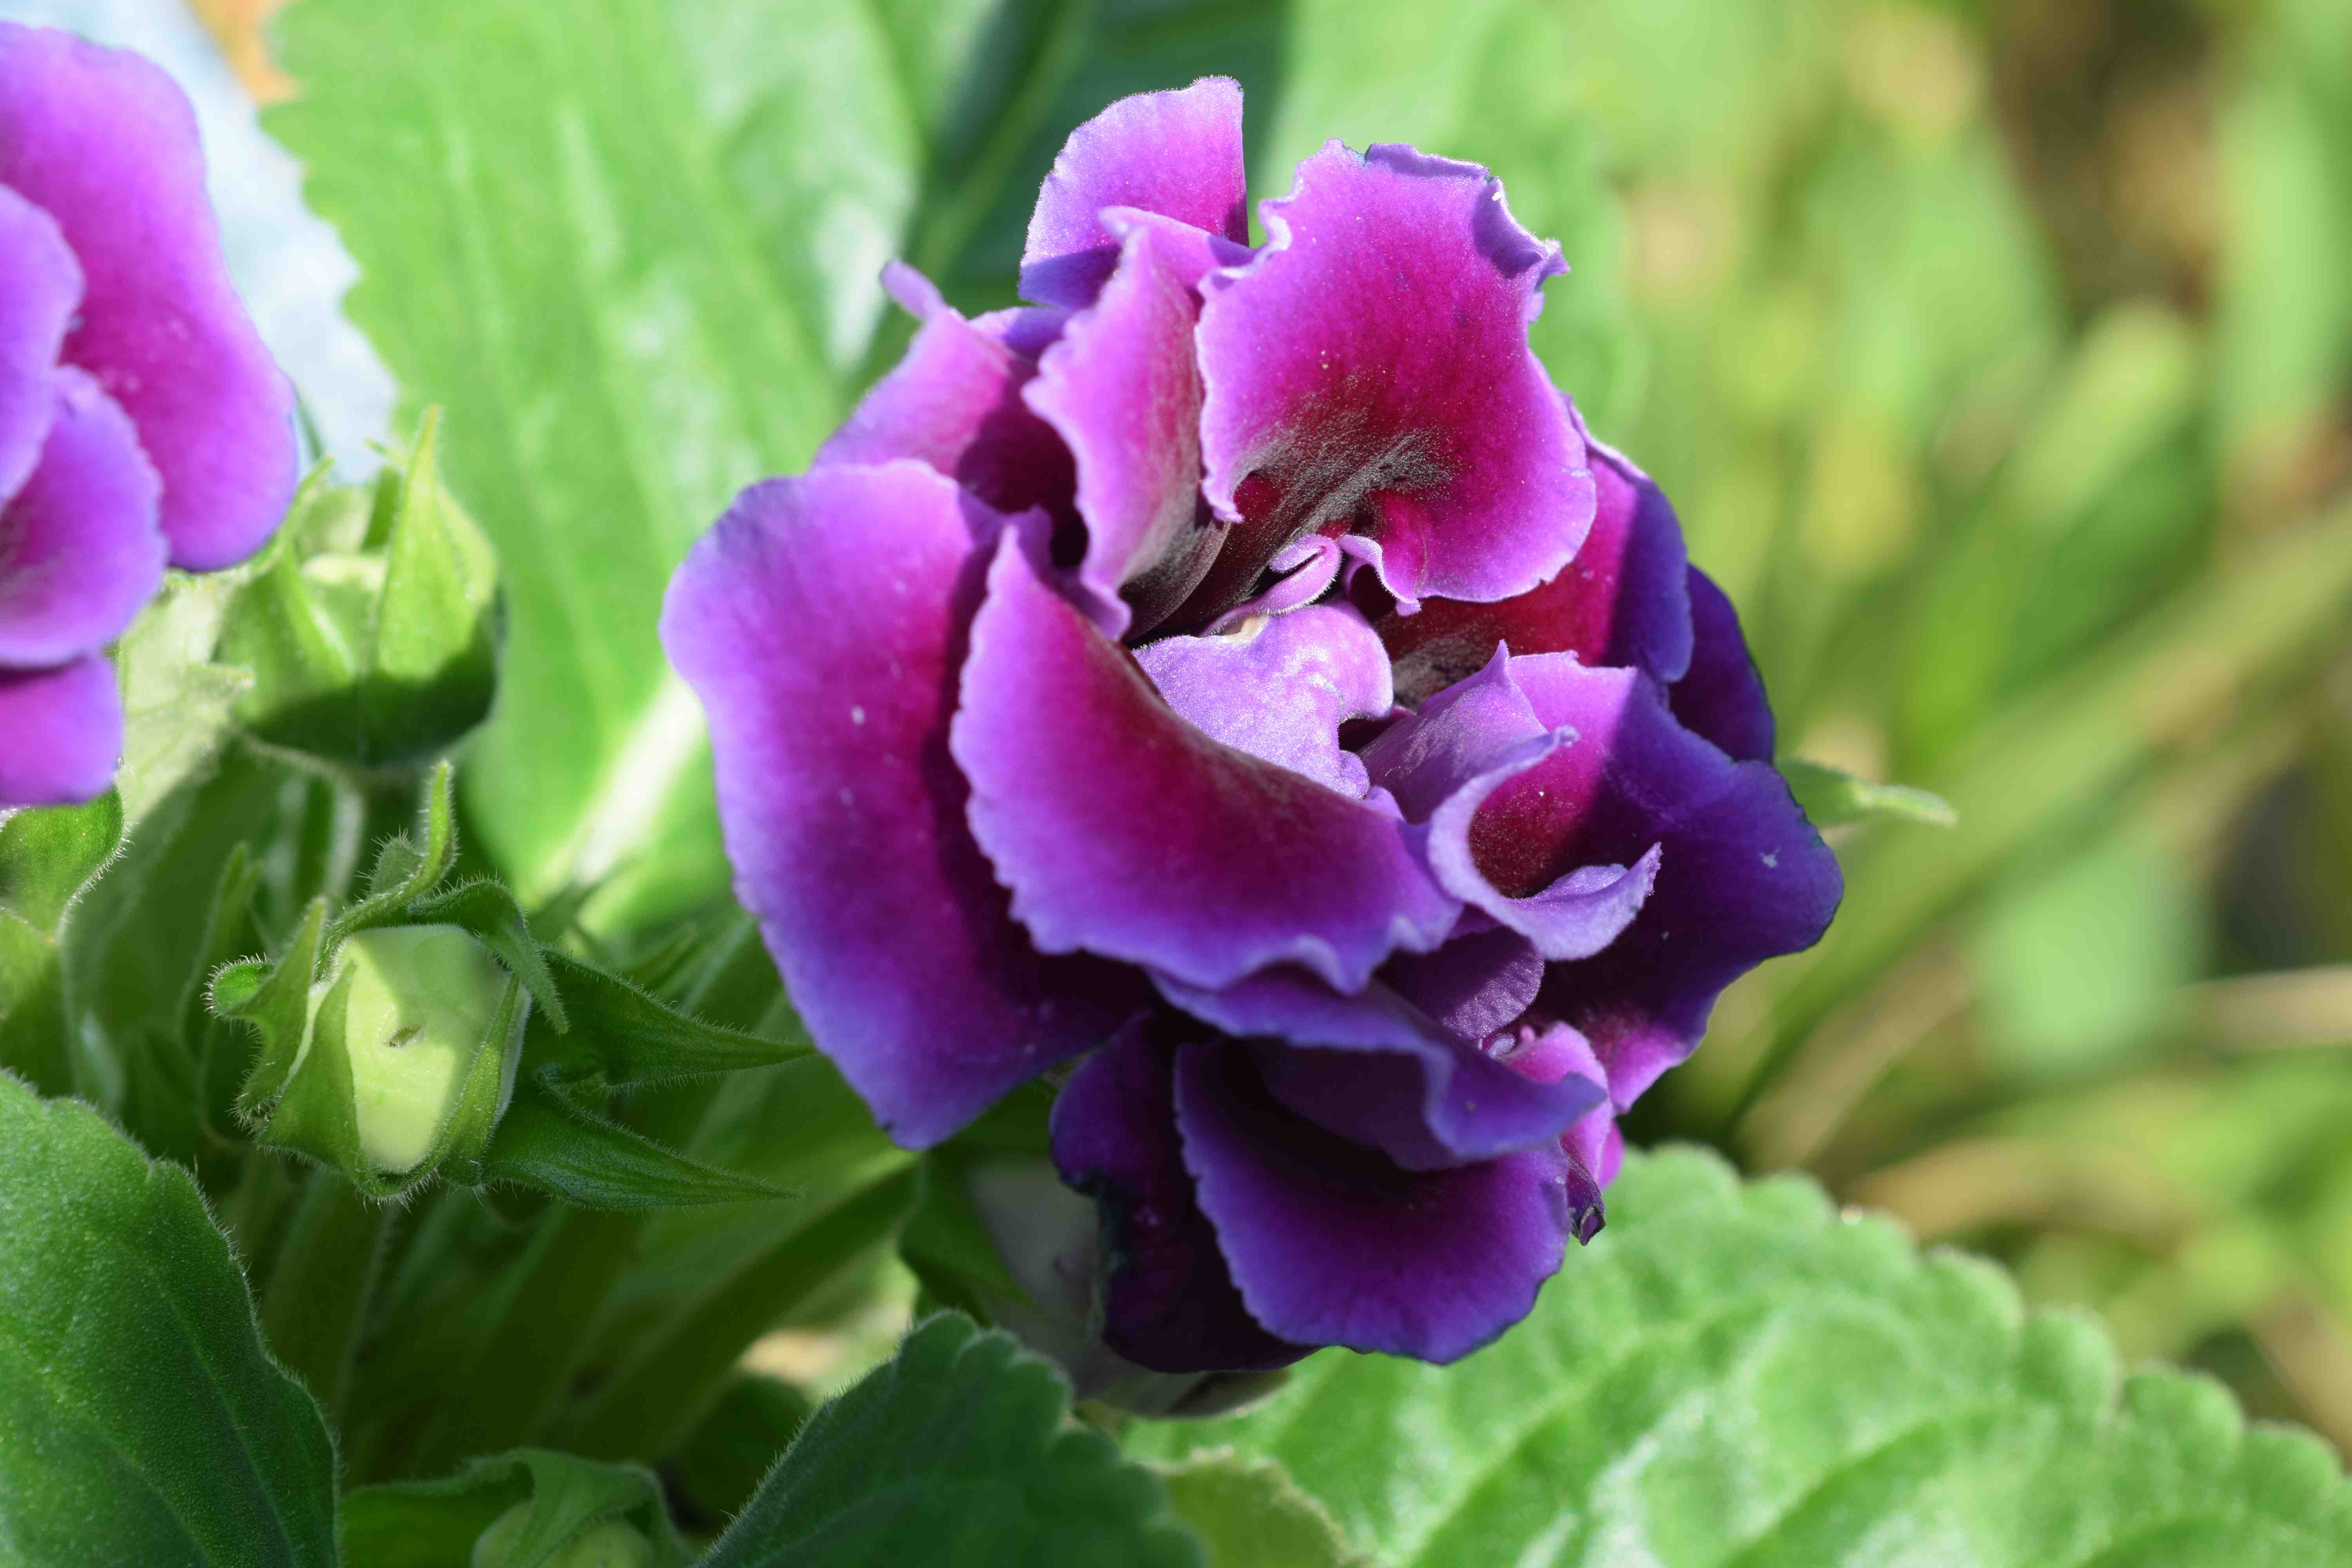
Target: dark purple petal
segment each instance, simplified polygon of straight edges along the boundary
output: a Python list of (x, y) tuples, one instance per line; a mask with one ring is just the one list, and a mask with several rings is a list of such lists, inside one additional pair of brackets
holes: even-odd
[(720, 815), (740, 898), (754, 912), (809, 1031), (899, 1142), (920, 1147), (945, 1138), (1012, 1086), (1103, 1038), (1123, 1016), (1098, 965), (1042, 960), (1007, 913), (1007, 901), (964, 825), (965, 788), (945, 742), (971, 615), (1000, 517), (929, 468), (905, 461), (874, 468), (835, 468), (751, 487), (693, 552), (671, 584), (661, 627), (666, 648), (709, 712)]
[(1149, 965), (1189, 984), (1217, 986), (1277, 963), (1299, 963), (1343, 989), (1355, 990), (1392, 950), (1427, 951), (1444, 937), (1459, 907), (1428, 879), (1396, 816), (1211, 739), (1171, 710), (1128, 654), (1041, 581), (1028, 554), (1009, 536), (996, 552), (984, 604), (975, 618), (950, 743), (972, 788), (969, 813), (974, 834), (1013, 896), (1013, 911), (1043, 952), (1080, 952)]
[(1580, 436), (1527, 343), (1542, 279), (1564, 269), (1557, 247), (1534, 240), (1509, 215), (1498, 184), (1479, 168), (1381, 145), (1360, 158), (1335, 142), (1301, 165), (1292, 195), (1261, 206), (1270, 242), (1244, 267), (1208, 275), (1199, 337), (1206, 393), (1202, 426), (1208, 500), (1234, 533), (1181, 621), (1209, 617), (1247, 594), (1258, 572), (1291, 540), (1308, 531), (1360, 531), (1380, 544), (1380, 580), (1397, 598), (1505, 599), (1552, 577), (1574, 553), (1593, 517), (1593, 484)]
[(8, 739), (0, 748), (0, 809), (71, 804), (92, 799), (108, 789), (122, 742), (122, 709), (112, 667), (105, 658), (93, 656), (57, 668), (19, 674), (0, 670), (0, 733)]
[(56, 405), (50, 378), (81, 290), (81, 273), (53, 218), (0, 184), (0, 507), (26, 481), (37, 462)]
[[(956, 479), (997, 510), (1013, 511), (1042, 505), (1059, 516), (1068, 514), (1075, 485), (1070, 455), (1054, 431), (1030, 410), (1022, 391), (1038, 373), (1037, 363), (981, 322), (969, 321), (941, 301), (920, 276), (895, 262), (885, 275), (923, 322), (902, 362), (868, 392), (845, 424), (816, 453), (816, 466), (874, 465), (910, 458)], [(1004, 313), (1002, 324), (1033, 342), (1041, 334), (1035, 312)], [(1058, 327), (1057, 312), (1045, 327)]]
[(1185, 1163), (1250, 1316), (1283, 1339), (1452, 1362), (1488, 1342), (1529, 1311), (1540, 1287), (1560, 1267), (1568, 1232), (1567, 1158), (1556, 1142), (1447, 1171), (1411, 1172), (1286, 1110), (1265, 1090), (1244, 1048), (1227, 1044), (1184, 1046), (1177, 1061), (1176, 1103)]
[(1607, 759), (1573, 834), (1563, 843), (1535, 830), (1555, 819), (1541, 801), (1490, 799), (1470, 835), (1482, 868), (1498, 886), (1538, 885), (1582, 864), (1630, 864), (1654, 844), (1663, 847), (1655, 881), (1637, 918), (1612, 944), (1592, 957), (1550, 966), (1535, 1011), (1572, 1024), (1589, 1038), (1622, 1108), (1697, 1044), (1715, 999), (1726, 984), (1766, 958), (1805, 949), (1826, 929), (1843, 890), (1837, 865), (1771, 766), (1734, 759), (1677, 722), (1649, 679), (1631, 670), (1585, 669), (1565, 654), (1513, 659), (1513, 676), (1539, 717), (1599, 745)]
[(1231, 1036), (1247, 1038), (1268, 1089), (1291, 1110), (1358, 1143), (1377, 1147), (1405, 1170), (1445, 1168), (1554, 1141), (1605, 1095), (1596, 1080), (1536, 1080), (1482, 1054), (1473, 1042), (1451, 1035), (1377, 981), (1353, 994), (1340, 994), (1297, 969), (1276, 969), (1212, 992), (1158, 978), (1162, 994), (1185, 1012)]
[(1106, 208), (1134, 207), (1159, 214), (1240, 244), (1247, 242), (1242, 90), (1231, 79), (1212, 76), (1181, 89), (1134, 95), (1118, 100), (1072, 132), (1044, 184), (1029, 227), (1021, 272), (1021, 289), (1025, 298), (1076, 309), (1088, 305), (1118, 260), (1118, 237), (1101, 217)]
[(1277, 1340), (1250, 1317), (1232, 1279), (1213, 1228), (1196, 1204), (1174, 1120), (1172, 1031), (1138, 1021), (1086, 1060), (1062, 1089), (1054, 1108), (1051, 1127), (1055, 1162), (1065, 1183), (1097, 1200), (1102, 1227), (1104, 1342), (1112, 1351), (1156, 1372), (1270, 1369), (1297, 1360), (1310, 1348)]
[(1200, 494), (1199, 412), (1202, 388), (1192, 340), (1198, 308), (1190, 279), (1165, 258), (1155, 230), (1139, 226), (1128, 235), (1119, 264), (1093, 307), (1072, 317), (1060, 341), (1046, 352), (1023, 395), (1029, 407), (1061, 436), (1076, 463), (1077, 507), (1087, 524), (1087, 542), (1076, 583), (1096, 606), (1096, 619), (1108, 636), (1150, 632), (1187, 597), (1209, 568), (1223, 537)]
[(278, 524), (297, 479), (291, 394), (232, 289), (204, 184), (203, 160), (194, 115), (183, 93), (163, 70), (133, 54), (98, 47), (63, 31), (0, 23), (0, 182), (54, 217), (81, 266), (86, 284), (79, 321), (63, 348), (63, 360), (89, 372), (137, 425), (141, 444), (163, 479), (162, 525), (175, 565), (197, 571), (226, 566), (249, 555)]
[(1339, 726), (1348, 719), (1385, 716), (1392, 705), (1387, 658), (1378, 638), (1359, 613), (1346, 605), (1319, 605), (1296, 611), (1261, 624), (1255, 631), (1217, 637), (1166, 638), (1135, 651), (1136, 660), (1176, 712), (1210, 738), (1360, 800), (1370, 789), (1362, 760), (1339, 747)]
[(1590, 446), (1598, 501), (1592, 528), (1572, 561), (1549, 581), (1525, 594), (1491, 605), (1448, 599), (1426, 599), (1417, 614), (1384, 616), (1378, 625), (1395, 661), (1402, 700), (1412, 704), (1484, 668), (1501, 644), (1516, 654), (1571, 651), (1588, 665), (1631, 666), (1668, 685), (1682, 678), (1693, 657), (1692, 614), (1683, 534), (1671, 507), (1656, 486), (1622, 456), (1594, 441)]
[(1736, 609), (1722, 590), (1702, 572), (1692, 567), (1687, 583), (1695, 631), (1694, 651), (1685, 675), (1669, 690), (1668, 700), (1675, 717), (1689, 729), (1717, 745), (1736, 760), (1770, 763), (1775, 753), (1775, 723), (1761, 679), (1744, 639)]
[[(1458, 926), (1455, 934), (1433, 953), (1398, 955), (1381, 970), (1379, 979), (1451, 1034), (1477, 1043), (1518, 1019), (1535, 1000), (1546, 968), (1541, 955), (1517, 932), (1498, 927), (1465, 931)], [(1464, 925), (1485, 918), (1465, 910)]]
[(47, 378), (58, 408), (37, 466), (13, 500), (0, 501), (0, 668), (22, 669), (58, 664), (100, 649), (122, 632), (161, 585), (166, 545), (156, 521), (160, 484), (142, 452), (131, 422), (83, 372), (62, 367)]

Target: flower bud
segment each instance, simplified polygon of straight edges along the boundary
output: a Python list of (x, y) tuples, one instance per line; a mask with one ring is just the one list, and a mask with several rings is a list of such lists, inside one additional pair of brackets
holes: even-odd
[(487, 1047), (501, 1053), (493, 1124), (510, 1099), (527, 1002), (517, 982), (469, 932), (452, 924), (381, 928), (358, 933), (345, 942), (326, 984), (314, 992), (314, 1009), (341, 996), (342, 1043), (350, 1064), (354, 1117), (361, 1152), (374, 1170), (388, 1175), (404, 1174), (425, 1161), (464, 1096), (479, 1053)]
[[(530, 1559), (545, 1568), (652, 1568), (656, 1560), (653, 1545), (640, 1531), (621, 1520), (605, 1520), (588, 1528), (548, 1556), (534, 1555)], [(516, 1560), (516, 1548), (521, 1544), (533, 1505), (527, 1500), (511, 1507), (478, 1537), (471, 1554), (471, 1568), (506, 1568)]]

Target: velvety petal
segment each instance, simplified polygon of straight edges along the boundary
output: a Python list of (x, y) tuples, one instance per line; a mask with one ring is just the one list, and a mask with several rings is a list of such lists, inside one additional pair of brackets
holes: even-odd
[[(1517, 931), (1490, 924), (1487, 928), (1465, 931), (1461, 925), (1444, 945), (1428, 954), (1399, 954), (1381, 970), (1379, 980), (1454, 1035), (1479, 1043), (1518, 1019), (1534, 1002), (1544, 974), (1544, 958)], [(1465, 910), (1464, 925), (1485, 917)]]
[(1007, 900), (964, 824), (965, 789), (945, 742), (971, 617), (1001, 518), (928, 467), (901, 461), (876, 468), (835, 468), (751, 487), (695, 549), (671, 584), (661, 627), (666, 649), (709, 713), (720, 816), (740, 899), (758, 918), (795, 1005), (815, 1039), (899, 1142), (921, 1147), (950, 1134), (1012, 1086), (1103, 1038), (1125, 1016), (1102, 965), (1041, 959), (1007, 912)]
[(196, 571), (223, 567), (250, 555), (278, 524), (297, 480), (292, 395), (232, 289), (205, 184), (195, 119), (184, 94), (163, 70), (137, 55), (99, 47), (63, 31), (0, 23), (0, 182), (54, 217), (80, 264), (86, 286), (78, 321), (64, 345), (63, 359), (89, 372), (131, 416), (163, 485), (162, 521), (173, 564)]
[(1410, 821), (1424, 821), (1467, 783), (1524, 747), (1549, 742), (1552, 735), (1512, 679), (1508, 656), (1498, 649), (1475, 673), (1424, 701), (1414, 713), (1388, 727), (1360, 750), (1371, 783), (1391, 792)]
[(1490, 801), (1471, 837), (1482, 865), (1498, 885), (1548, 879), (1580, 865), (1631, 862), (1654, 844), (1663, 847), (1655, 881), (1637, 918), (1612, 943), (1590, 958), (1549, 967), (1536, 1012), (1572, 1024), (1589, 1038), (1621, 1108), (1696, 1046), (1721, 988), (1764, 959), (1806, 948), (1825, 931), (1843, 890), (1837, 865), (1771, 766), (1732, 758), (1675, 721), (1652, 682), (1633, 670), (1586, 669), (1566, 655), (1513, 659), (1513, 676), (1541, 719), (1571, 728), (1607, 758), (1572, 837), (1555, 844), (1528, 831), (1542, 803)]
[[(1569, 1161), (1567, 1185), (1571, 1233), (1580, 1244), (1589, 1243), (1605, 1223), (1603, 1191), (1622, 1167), (1623, 1142), (1616, 1120), (1616, 1107), (1604, 1092), (1595, 1105), (1561, 1135), (1560, 1145)], [(1516, 1039), (1497, 1050), (1497, 1058), (1540, 1082), (1557, 1082), (1570, 1076), (1605, 1090), (1607, 1075), (1585, 1037), (1570, 1026), (1555, 1022), (1542, 1027), (1522, 1024)]]
[(1770, 763), (1775, 753), (1775, 723), (1761, 678), (1746, 644), (1735, 607), (1720, 587), (1695, 567), (1689, 571), (1688, 588), (1695, 631), (1694, 651), (1686, 672), (1669, 690), (1669, 704), (1682, 724), (1717, 745), (1736, 760)]
[(1589, 443), (1598, 500), (1592, 528), (1572, 561), (1548, 582), (1522, 595), (1487, 605), (1451, 599), (1426, 599), (1417, 614), (1389, 614), (1377, 624), (1396, 664), (1401, 700), (1412, 704), (1482, 668), (1503, 644), (1514, 654), (1573, 651), (1584, 664), (1635, 667), (1664, 684), (1680, 679), (1691, 662), (1693, 643), (1691, 600), (1683, 534), (1671, 507), (1654, 483), (1621, 456), (1599, 443)]
[(54, 412), (55, 401), (50, 378), (82, 288), (80, 270), (53, 218), (5, 186), (0, 184), (0, 507), (26, 481), (37, 462)]
[(1378, 638), (1358, 612), (1347, 605), (1318, 605), (1262, 622), (1255, 630), (1216, 637), (1166, 638), (1136, 650), (1133, 657), (1176, 712), (1212, 739), (1360, 799), (1370, 788), (1362, 760), (1339, 747), (1339, 727), (1345, 720), (1385, 715), (1392, 706), (1387, 658)]
[(1433, 948), (1451, 927), (1458, 906), (1428, 879), (1396, 816), (1211, 739), (1171, 710), (1129, 655), (1045, 584), (1014, 536), (1000, 544), (972, 633), (950, 743), (972, 789), (969, 814), (974, 834), (1013, 896), (1013, 911), (1044, 952), (1086, 952), (1152, 967), (1189, 984), (1217, 986), (1277, 963), (1299, 963), (1344, 990), (1356, 990), (1391, 951)]
[(121, 746), (123, 716), (113, 668), (104, 657), (92, 656), (54, 669), (20, 673), (0, 670), (0, 809), (79, 803), (95, 797), (108, 789)]
[(1275, 969), (1212, 992), (1158, 978), (1162, 994), (1185, 1012), (1231, 1036), (1247, 1038), (1268, 1089), (1292, 1111), (1359, 1143), (1379, 1148), (1403, 1169), (1445, 1168), (1554, 1141), (1605, 1095), (1596, 1081), (1534, 1079), (1483, 1054), (1473, 1042), (1448, 1034), (1391, 990), (1376, 982), (1354, 994), (1341, 995), (1301, 970)]
[(1269, 1369), (1296, 1361), (1310, 1348), (1277, 1340), (1250, 1317), (1234, 1286), (1211, 1225), (1197, 1205), (1175, 1125), (1171, 1031), (1139, 1021), (1084, 1061), (1055, 1100), (1051, 1126), (1054, 1157), (1063, 1181), (1097, 1201), (1102, 1230), (1103, 1342), (1120, 1355), (1157, 1372)]
[[(1586, 864), (1562, 868), (1544, 852), (1550, 847), (1577, 840), (1608, 764), (1603, 743), (1563, 729), (1515, 749), (1501, 763), (1465, 784), (1429, 817), (1428, 861), (1443, 887), (1528, 941), (1548, 960), (1584, 958), (1606, 946), (1633, 920), (1653, 888), (1662, 850), (1654, 842), (1632, 864)], [(1543, 857), (1548, 879), (1533, 872), (1506, 889), (1492, 879), (1516, 870), (1524, 857)]]
[(1522, 1318), (1563, 1259), (1567, 1232), (1566, 1157), (1557, 1143), (1445, 1171), (1411, 1172), (1286, 1110), (1268, 1093), (1241, 1047), (1187, 1044), (1177, 1057), (1176, 1106), (1185, 1163), (1250, 1316), (1282, 1338), (1303, 1343), (1332, 1343), (1445, 1363), (1469, 1353)]
[(1209, 568), (1223, 537), (1200, 494), (1199, 414), (1202, 388), (1192, 340), (1198, 306), (1189, 279), (1165, 258), (1155, 229), (1137, 226), (1126, 238), (1119, 265), (1093, 307), (1073, 317), (1060, 341), (1045, 353), (1023, 395), (1029, 407), (1059, 434), (1076, 461), (1077, 508), (1087, 525), (1087, 543), (1076, 578), (1107, 635), (1149, 632), (1185, 600)]
[[(1042, 505), (1058, 515), (1069, 512), (1075, 482), (1070, 454), (1054, 431), (1030, 410), (1022, 391), (1038, 373), (1037, 362), (979, 322), (968, 321), (938, 299), (936, 290), (911, 270), (894, 262), (887, 273), (897, 293), (923, 323), (900, 363), (877, 384), (815, 457), (816, 466), (879, 464), (911, 458), (958, 481), (992, 507), (1008, 512)], [(1040, 335), (1034, 311), (1004, 319), (1005, 329), (1025, 329), (1029, 342)]]
[(1030, 223), (1021, 272), (1021, 291), (1029, 299), (1075, 309), (1088, 305), (1118, 260), (1118, 241), (1101, 216), (1106, 208), (1134, 207), (1168, 216), (1239, 244), (1247, 241), (1246, 182), (1242, 136), (1243, 101), (1239, 86), (1229, 79), (1211, 76), (1181, 89), (1139, 94), (1119, 100), (1071, 132), (1043, 186)]
[(1543, 279), (1564, 270), (1557, 247), (1533, 239), (1508, 214), (1499, 184), (1476, 166), (1426, 157), (1404, 147), (1377, 146), (1360, 158), (1335, 142), (1302, 164), (1291, 195), (1261, 205), (1270, 242), (1246, 266), (1208, 275), (1199, 339), (1206, 390), (1202, 433), (1209, 503), (1235, 528), (1214, 569), (1177, 622), (1208, 617), (1249, 593), (1257, 573), (1291, 540), (1307, 531), (1356, 531), (1379, 543), (1381, 581), (1400, 600), (1432, 595), (1486, 601), (1523, 593), (1554, 575), (1574, 553), (1593, 517), (1593, 483), (1580, 435), (1527, 343)]
[(161, 485), (142, 452), (131, 421), (84, 373), (62, 366), (47, 378), (58, 408), (37, 466), (13, 500), (0, 502), (0, 668), (27, 668), (59, 664), (100, 649), (121, 633), (162, 584), (166, 546), (156, 519)]

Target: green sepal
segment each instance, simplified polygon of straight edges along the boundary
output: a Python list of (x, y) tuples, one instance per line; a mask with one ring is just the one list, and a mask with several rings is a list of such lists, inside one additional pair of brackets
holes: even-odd
[(428, 409), (410, 456), (382, 473), (373, 492), (334, 489), (323, 465), (307, 479), (283, 527), (245, 580), (225, 616), (215, 657), (251, 672), (252, 682), (234, 704), (237, 721), (262, 742), (336, 763), (366, 768), (415, 763), (447, 749), (487, 717), (495, 691), (500, 616), (495, 557), (484, 537), (440, 487), (436, 458), (438, 412)]
[(259, 1037), (260, 1049), (234, 1104), (237, 1117), (249, 1127), (264, 1123), (285, 1091), (309, 1031), (310, 986), (317, 973), (327, 924), (327, 902), (320, 898), (308, 906), (301, 922), (276, 964), (255, 959), (229, 965), (215, 974), (210, 989), (210, 1003), (215, 1015), (249, 1024)]
[(552, 1082), (531, 1080), (518, 1085), (513, 1101), (478, 1161), (452, 1169), (453, 1176), (475, 1185), (503, 1182), (527, 1186), (585, 1208), (616, 1210), (755, 1201), (784, 1195), (783, 1189), (749, 1176), (702, 1164), (588, 1110)]
[[(690, 1554), (667, 1517), (656, 1478), (636, 1466), (604, 1463), (545, 1450), (523, 1449), (468, 1461), (454, 1477), (432, 1481), (406, 1481), (358, 1488), (343, 1498), (339, 1534), (343, 1563), (349, 1568), (583, 1568), (593, 1563), (614, 1568), (681, 1568)], [(579, 1555), (600, 1543), (605, 1555)]]
[(1878, 819), (1892, 819), (1949, 828), (1958, 825), (1958, 815), (1948, 802), (1930, 792), (1912, 786), (1870, 783), (1827, 765), (1792, 757), (1776, 764), (1801, 809), (1818, 829)]
[(216, 1011), (224, 999), (241, 1004), (264, 982), (269, 970), (266, 961), (237, 959), (265, 945), (252, 907), (263, 871), (241, 840), (225, 861), (207, 918), (199, 964), (182, 1008), (183, 1037), (195, 1045), (199, 1091), (199, 1124), (206, 1136), (223, 1143), (241, 1142), (236, 1123), (236, 1103), (252, 1057), (253, 1030)]
[(435, 767), (428, 777), (415, 837), (404, 832), (385, 841), (370, 873), (367, 894), (333, 921), (330, 937), (337, 942), (359, 931), (400, 921), (409, 904), (428, 893), (447, 875), (457, 858), (453, 766), (445, 760)]
[(543, 955), (569, 1004), (574, 1026), (560, 1041), (535, 1029), (529, 1058), (532, 1068), (566, 1080), (597, 1079), (613, 1087), (646, 1085), (775, 1064), (807, 1055), (807, 1047), (797, 1042), (780, 1042), (698, 1020), (667, 1005), (622, 979), (551, 948)]

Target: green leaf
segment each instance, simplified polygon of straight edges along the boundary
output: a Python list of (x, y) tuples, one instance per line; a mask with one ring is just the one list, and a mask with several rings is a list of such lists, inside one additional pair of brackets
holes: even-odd
[(38, 1100), (19, 1083), (0, 1073), (0, 1558), (29, 1563), (307, 1564), (332, 1568), (336, 1482), (331, 1437), (314, 1403), (266, 1353), (238, 1266), (185, 1171), (147, 1158), (82, 1104)]
[(1986, 1263), (1947, 1254), (1921, 1257), (1890, 1221), (1839, 1215), (1811, 1182), (1788, 1176), (1743, 1184), (1716, 1155), (1676, 1150), (1631, 1157), (1610, 1195), (1610, 1227), (1545, 1289), (1530, 1319), (1452, 1368), (1327, 1352), (1300, 1366), (1289, 1388), (1253, 1413), (1223, 1422), (1136, 1427), (1129, 1452), (1168, 1458), (1223, 1445), (1276, 1461), (1341, 1521), (1352, 1543), (1386, 1565), (1591, 1562), (1809, 1567), (1832, 1563), (2126, 1568), (2318, 1568), (2352, 1555), (2352, 1492), (2334, 1455), (2306, 1433), (2248, 1427), (2224, 1391), (2201, 1379), (2158, 1370), (2124, 1376), (2105, 1331), (2073, 1314), (2025, 1314), (2009, 1280)]
[(362, 695), (363, 733), (373, 759), (394, 760), (430, 755), (478, 726), (490, 710), (498, 679), (498, 566), (490, 543), (440, 484), (436, 458), (439, 410), (428, 409), (396, 491), (385, 556), (384, 577), (374, 616), (372, 664)]
[(513, 1182), (562, 1198), (581, 1207), (611, 1210), (753, 1201), (780, 1195), (777, 1188), (757, 1179), (699, 1163), (585, 1110), (551, 1084), (530, 1082), (520, 1085), (475, 1171), (457, 1173), (471, 1183)]
[(671, 1458), (687, 1495), (713, 1521), (730, 1519), (743, 1510), (761, 1481), (814, 1410), (811, 1399), (797, 1387), (772, 1376), (749, 1373), (737, 1375), (723, 1387), (709, 1412)]
[(565, 1039), (534, 1037), (530, 1064), (567, 1078), (593, 1076), (612, 1086), (638, 1085), (772, 1065), (808, 1054), (798, 1040), (782, 1042), (703, 1022), (660, 1003), (626, 982), (555, 950), (545, 950), (545, 960), (569, 1000), (576, 1024)]
[(1069, 1423), (1066, 1388), (1055, 1372), (1003, 1333), (980, 1331), (967, 1319), (942, 1313), (916, 1327), (894, 1359), (819, 1411), (705, 1562), (706, 1568), (760, 1568), (763, 1565), (1018, 1563), (1044, 1568), (1057, 1564), (1197, 1565), (1204, 1561), (1198, 1546), (1169, 1516), (1160, 1486), (1142, 1468), (1122, 1460), (1108, 1438)]
[[(524, 1449), (468, 1461), (457, 1476), (441, 1480), (400, 1482), (356, 1489), (345, 1499), (341, 1535), (344, 1568), (663, 1568), (684, 1564), (689, 1555), (667, 1518), (657, 1479), (638, 1467), (605, 1464), (544, 1450)], [(602, 1545), (604, 1556), (587, 1549)]]
[(1214, 1568), (1370, 1568), (1369, 1561), (1349, 1551), (1329, 1512), (1300, 1490), (1278, 1465), (1262, 1458), (1246, 1458), (1229, 1450), (1206, 1450), (1156, 1468), (1177, 1513), (1208, 1546)]
[(1890, 818), (1945, 827), (1956, 826), (1958, 818), (1948, 802), (1930, 792), (1910, 786), (1870, 783), (1819, 763), (1789, 757), (1777, 764), (1801, 807), (1816, 827), (1822, 828), (1880, 818)]

